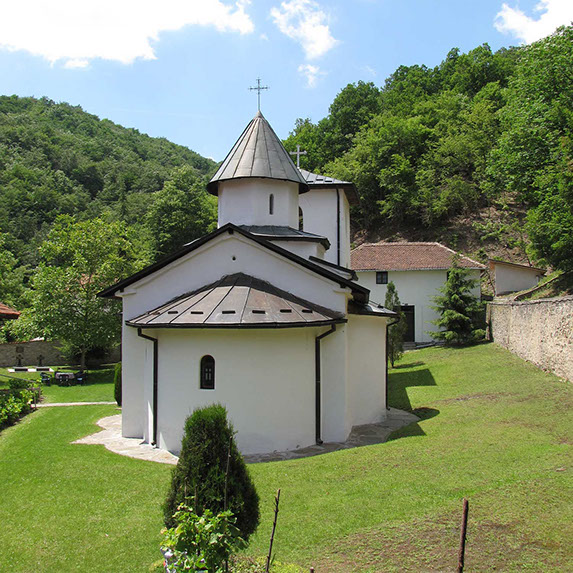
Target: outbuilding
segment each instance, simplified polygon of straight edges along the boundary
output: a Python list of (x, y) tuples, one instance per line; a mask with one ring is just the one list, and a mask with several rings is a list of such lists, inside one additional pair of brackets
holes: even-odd
[[(359, 284), (369, 289), (373, 300), (384, 302), (388, 282), (393, 282), (399, 295), (402, 311), (405, 315), (408, 327), (405, 336), (405, 343), (427, 343), (433, 341), (430, 333), (438, 330), (433, 322), (440, 317), (435, 308), (434, 297), (440, 294), (439, 290), (446, 282), (448, 270), (451, 266), (455, 251), (437, 242), (381, 242), (376, 244), (364, 243), (351, 252), (351, 267), (357, 274)], [(481, 295), (480, 274), (486, 267), (480, 263), (460, 254), (459, 265), (468, 270), (469, 278), (474, 279), (476, 283), (473, 293), (478, 299)]]

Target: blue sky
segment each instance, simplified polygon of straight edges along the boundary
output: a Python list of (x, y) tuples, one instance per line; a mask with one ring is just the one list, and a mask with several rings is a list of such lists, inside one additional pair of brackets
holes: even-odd
[(325, 116), (335, 95), (349, 82), (372, 81), (379, 86), (400, 65), (437, 65), (453, 46), (465, 52), (487, 41), (495, 51), (501, 47), (529, 43), (549, 34), (559, 25), (573, 21), (572, 0), (432, 0), (80, 0), (19, 0), (3, 7), (0, 23), (0, 94), (51, 98), (81, 106), (84, 110), (153, 136), (161, 136), (221, 161), (257, 109), (256, 94), (248, 90), (259, 76), (271, 89), (262, 93), (262, 111), (282, 139), (288, 135), (297, 117), (310, 117), (314, 122)]

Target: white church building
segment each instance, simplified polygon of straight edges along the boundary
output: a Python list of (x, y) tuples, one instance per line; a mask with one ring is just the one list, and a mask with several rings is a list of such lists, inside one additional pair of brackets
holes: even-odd
[(208, 191), (218, 197), (218, 230), (183, 246), (179, 251), (106, 289), (99, 295), (123, 300), (122, 358), (123, 380), (122, 435), (137, 438), (178, 454), (186, 418), (196, 407), (218, 403), (225, 405), (237, 434), (237, 444), (244, 454), (291, 450), (322, 442), (345, 441), (353, 426), (382, 421), (387, 413), (386, 353), (386, 327), (396, 314), (369, 300), (369, 289), (358, 284), (350, 266), (349, 204), (356, 200), (354, 185), (299, 170), (260, 111), (244, 131), (208, 185)]

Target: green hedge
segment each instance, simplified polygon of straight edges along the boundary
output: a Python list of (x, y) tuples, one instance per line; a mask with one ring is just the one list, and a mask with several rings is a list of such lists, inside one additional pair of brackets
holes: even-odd
[(34, 396), (33, 391), (26, 389), (16, 390), (9, 393), (0, 394), (0, 430), (17, 422), (23, 416), (31, 411), (31, 403)]

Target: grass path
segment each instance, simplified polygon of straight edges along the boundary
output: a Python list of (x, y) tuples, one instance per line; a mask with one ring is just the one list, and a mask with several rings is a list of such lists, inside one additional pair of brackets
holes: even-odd
[[(425, 419), (396, 433), (388, 443), (299, 460), (250, 466), (264, 507), (261, 525), (248, 551), (252, 554), (264, 554), (270, 527), (272, 498), (277, 488), (281, 488), (281, 510), (275, 544), (277, 559), (336, 573), (360, 571), (451, 571), (455, 567), (461, 498), (471, 499), (466, 571), (573, 571), (571, 513), (571, 385), (539, 370), (492, 344), (462, 350), (428, 349), (407, 353), (400, 368), (391, 371), (391, 406), (413, 410)], [(146, 571), (156, 559), (161, 520), (160, 505), (168, 483), (170, 467), (114, 455), (100, 446), (70, 445), (71, 441), (95, 431), (95, 420), (115, 412), (114, 406), (87, 406), (64, 408), (45, 408), (0, 434), (0, 569), (22, 572), (57, 571)]]

